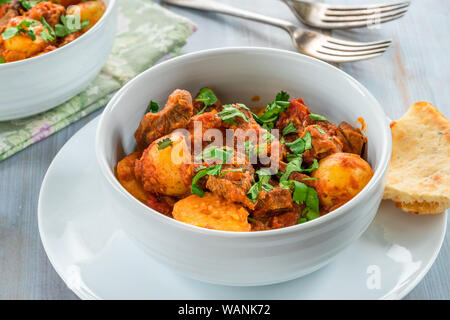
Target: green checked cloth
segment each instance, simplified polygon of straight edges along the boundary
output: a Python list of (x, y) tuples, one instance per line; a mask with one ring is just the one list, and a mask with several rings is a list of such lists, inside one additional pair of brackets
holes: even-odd
[(96, 110), (106, 105), (113, 94), (129, 80), (155, 63), (163, 57), (171, 53), (177, 53), (184, 44), (189, 35), (195, 31), (195, 26), (187, 19), (175, 14), (148, 0), (118, 0), (118, 31), (111, 54), (103, 69), (86, 90), (61, 105), (41, 114), (22, 119), (0, 122), (0, 161), (5, 159), (30, 145), (43, 139)]

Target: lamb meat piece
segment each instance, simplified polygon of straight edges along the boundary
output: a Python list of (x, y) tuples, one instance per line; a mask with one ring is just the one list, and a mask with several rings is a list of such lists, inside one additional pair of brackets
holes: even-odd
[(239, 203), (252, 210), (254, 209), (254, 203), (246, 196), (252, 185), (254, 169), (251, 165), (245, 166), (245, 171), (243, 172), (238, 171), (232, 172), (233, 171), (225, 172), (229, 169), (234, 169), (238, 167), (232, 165), (223, 165), (222, 172), (223, 176), (208, 176), (206, 186), (211, 192), (233, 202)]
[(252, 215), (253, 219), (264, 221), (273, 216), (280, 213), (293, 208), (293, 202), (291, 192), (290, 190), (286, 189), (277, 186), (269, 192), (261, 191), (258, 196), (258, 200), (255, 207), (255, 210)]
[(355, 128), (346, 122), (342, 122), (339, 126), (339, 132), (343, 134), (340, 138), (343, 144), (343, 152), (353, 153), (356, 154), (361, 155), (365, 144), (367, 139), (362, 133), (360, 129)]
[(311, 165), (315, 159), (319, 160), (333, 153), (342, 152), (342, 142), (335, 136), (331, 136), (327, 134), (323, 129), (319, 129), (317, 125), (311, 125), (307, 127), (306, 126), (303, 138), (307, 131), (311, 133), (311, 139), (312, 149), (306, 150), (303, 154), (303, 162), (308, 165)]
[(15, 0), (10, 1), (12, 2), (5, 3), (0, 5), (0, 34), (3, 33), (10, 19), (14, 17), (19, 16), (21, 13), (21, 7), (19, 1)]
[(148, 147), (153, 141), (172, 132), (173, 131), (180, 128), (185, 128), (193, 114), (193, 109), (192, 98), (189, 91), (177, 89), (170, 96), (163, 110), (156, 113), (147, 113), (144, 117), (135, 133), (135, 137), (138, 148), (141, 151)]
[(295, 225), (297, 224), (300, 217), (299, 213), (293, 212), (287, 212), (279, 215), (273, 216), (269, 223), (270, 230), (271, 229), (276, 229), (283, 228)]
[[(187, 128), (191, 135), (191, 150), (195, 152), (195, 146), (202, 146), (202, 149), (211, 143), (213, 141), (204, 141), (205, 134), (208, 130), (213, 129), (217, 129), (221, 131), (222, 137), (225, 137), (225, 132), (223, 126), (223, 121), (216, 115), (218, 114), (214, 111), (213, 111), (195, 115), (188, 121)], [(199, 131), (201, 127), (201, 132)]]
[(47, 1), (43, 1), (36, 4), (28, 11), (24, 14), (31, 19), (39, 21), (42, 16), (53, 28), (60, 21), (60, 17), (65, 14), (65, 7), (61, 5)]
[[(194, 113), (195, 115), (202, 110), (203, 110), (204, 106), (204, 102), (196, 100), (200, 92), (199, 92), (194, 99), (193, 104), (194, 109)], [(217, 100), (214, 104), (207, 107), (203, 112), (210, 112), (215, 110), (217, 111), (221, 111), (222, 109), (222, 104), (220, 100), (218, 98)], [(211, 88), (209, 88), (214, 94), (217, 98), (217, 96)]]
[(160, 213), (161, 213), (172, 218), (172, 212), (174, 204), (176, 201), (176, 199), (171, 197), (159, 197), (156, 195), (149, 192), (148, 195), (148, 199), (145, 203), (146, 205)]
[(291, 122), (292, 122), (298, 132), (298, 136), (302, 134), (304, 130), (304, 128), (311, 124), (312, 122), (309, 115), (309, 110), (304, 103), (303, 99), (293, 99), (290, 104), (286, 111), (281, 113), (275, 127), (281, 131)]

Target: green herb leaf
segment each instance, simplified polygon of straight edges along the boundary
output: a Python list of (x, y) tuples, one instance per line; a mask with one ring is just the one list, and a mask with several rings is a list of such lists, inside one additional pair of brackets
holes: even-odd
[(147, 108), (147, 112), (157, 113), (158, 112), (160, 107), (158, 103), (153, 101), (150, 101), (150, 102)]
[(3, 4), (10, 3), (11, 0), (0, 0), (0, 5)]
[(5, 58), (4, 58), (0, 56), (0, 64), (5, 63), (6, 63), (6, 62)]
[(301, 155), (298, 155), (298, 156), (289, 162), (286, 167), (286, 170), (280, 178), (280, 182), (288, 180), (292, 172), (301, 172), (302, 170), (301, 166), (302, 162), (302, 158)]
[(267, 130), (271, 130), (274, 126), (275, 123), (278, 119), (280, 113), (285, 111), (289, 106), (289, 94), (283, 91), (277, 94), (275, 100), (267, 105), (266, 109), (265, 109), (263, 114), (259, 116), (253, 114), (255, 121), (259, 123), (261, 126)]
[(282, 92), (279, 92), (276, 96), (275, 100), (278, 101), (289, 101), (290, 95), (286, 92), (284, 91), (280, 91)]
[(242, 111), (230, 104), (226, 104), (228, 105), (223, 105), (223, 110), (216, 114), (225, 122), (231, 124), (236, 124), (235, 120), (234, 122), (234, 117), (239, 117), (243, 119), (247, 122), (249, 121)]
[(315, 177), (309, 177), (307, 178), (303, 178), (302, 181), (306, 181), (317, 180), (319, 179)]
[(229, 148), (223, 147), (211, 146), (207, 146), (202, 152), (196, 155), (194, 159), (197, 161), (202, 161), (220, 160), (222, 164), (223, 163), (227, 163), (230, 158), (234, 155), (234, 150)]
[(222, 171), (220, 175), (220, 177), (222, 177), (226, 174), (230, 172), (243, 172), (247, 169), (243, 168), (233, 168), (235, 169), (230, 169)]
[(321, 134), (325, 134), (325, 131), (321, 128), (319, 126), (315, 126), (315, 127)]
[(317, 192), (314, 188), (309, 187), (303, 183), (294, 180), (284, 181), (285, 182), (280, 183), (280, 187), (287, 189), (293, 189), (292, 199), (298, 204), (302, 204), (305, 203), (305, 207), (302, 213), (302, 217), (298, 221), (298, 223), (302, 223), (311, 220), (315, 219), (320, 216), (319, 209), (319, 200)]
[(173, 142), (172, 141), (170, 138), (164, 138), (163, 140), (158, 142), (157, 145), (158, 143), (158, 150), (161, 150), (166, 148), (172, 145)]
[(308, 221), (307, 218), (300, 217), (297, 222), (297, 224), (301, 224), (307, 222)]
[(203, 197), (204, 193), (204, 191), (197, 184), (198, 180), (206, 176), (207, 175), (218, 175), (222, 169), (222, 165), (220, 164), (218, 165), (212, 166), (208, 168), (202, 170), (197, 173), (194, 177), (192, 181), (191, 188), (191, 193), (194, 194), (198, 195), (199, 197)]
[(309, 115), (311, 120), (316, 121), (329, 121), (326, 118), (318, 114), (310, 113)]
[[(36, 4), (47, 0), (39, 0), (31, 1), (19, 0), (20, 3), (23, 8), (28, 11), (29, 10), (36, 5)], [(0, 2), (1, 4), (1, 0)]]
[(86, 20), (82, 22), (79, 14), (75, 14), (77, 15), (71, 15), (61, 16), (60, 19), (62, 23), (63, 24), (56, 24), (55, 27), (55, 32), (56, 36), (60, 37), (64, 37), (70, 34), (80, 30), (90, 24), (90, 20)]
[(307, 200), (308, 193), (310, 188), (303, 183), (297, 181), (293, 181), (294, 187), (292, 198), (297, 204), (300, 204)]
[(290, 133), (297, 133), (297, 130), (292, 122), (288, 122), (290, 123), (284, 128), (283, 127), (282, 134), (284, 136)]
[(250, 159), (250, 158), (255, 157), (256, 157), (258, 151), (256, 147), (254, 146), (250, 140), (248, 140), (244, 142), (244, 147), (246, 156)]
[(289, 147), (291, 151), (295, 154), (302, 154), (305, 150), (305, 141), (301, 138), (299, 138), (294, 141), (289, 143), (284, 141), (283, 137), (282, 139), (282, 143)]
[(19, 29), (16, 27), (8, 27), (2, 34), (2, 36), (3, 40), (7, 40), (15, 36), (19, 33)]
[(218, 100), (214, 93), (213, 92), (210, 88), (204, 87), (205, 88), (201, 88), (199, 93), (195, 100), (204, 103), (204, 106), (200, 112), (197, 113), (200, 114), (204, 112), (208, 106), (210, 106), (217, 102)]
[(24, 20), (19, 24), (15, 27), (11, 27), (6, 29), (2, 34), (3, 41), (11, 38), (19, 34), (19, 33), (23, 33), (28, 34), (33, 41), (36, 40), (36, 35), (33, 29), (25, 29), (38, 24), (39, 24), (39, 22), (35, 20)]
[(48, 43), (53, 41), (56, 39), (56, 35), (54, 30), (53, 29), (48, 23), (44, 17), (41, 17), (40, 20), (43, 25), (44, 29), (40, 34), (44, 41)]
[(317, 169), (319, 166), (317, 159), (314, 159), (313, 163), (310, 168), (302, 169), (302, 172), (311, 172)]
[(261, 190), (265, 191), (266, 192), (270, 192), (274, 188), (273, 186), (269, 184), (270, 179), (272, 174), (269, 169), (265, 168), (261, 168), (263, 169), (258, 170), (255, 172), (258, 176), (259, 181), (253, 184), (249, 191), (248, 190), (247, 195), (252, 202), (255, 203)]
[(268, 131), (261, 137), (263, 138), (265, 142), (269, 143), (273, 140), (274, 136)]
[(305, 143), (305, 151), (311, 149), (312, 149), (312, 144), (311, 133), (308, 131), (306, 131), (303, 137), (303, 139)]
[(261, 183), (257, 182), (258, 183), (254, 183), (247, 193), (247, 197), (254, 203), (255, 203), (258, 197), (259, 193), (261, 190)]

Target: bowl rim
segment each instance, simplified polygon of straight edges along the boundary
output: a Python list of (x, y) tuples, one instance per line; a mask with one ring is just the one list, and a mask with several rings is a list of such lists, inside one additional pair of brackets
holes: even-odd
[(88, 38), (98, 29), (105, 23), (105, 21), (112, 11), (116, 5), (116, 0), (101, 0), (106, 3), (107, 7), (105, 12), (100, 19), (94, 26), (84, 33), (79, 37), (65, 45), (49, 52), (21, 60), (5, 63), (0, 63), (0, 72), (9, 68), (19, 67), (24, 64), (31, 63), (35, 61), (39, 61), (47, 59), (51, 59), (51, 57), (57, 54), (62, 54), (70, 48), (74, 46), (78, 43)]
[[(131, 80), (115, 94), (105, 108), (101, 115), (96, 132), (95, 143), (96, 158), (103, 176), (108, 182), (109, 186), (116, 190), (131, 203), (147, 212), (140, 210), (139, 214), (145, 214), (149, 211), (155, 213), (152, 217), (163, 223), (188, 231), (210, 236), (226, 238), (255, 238), (281, 235), (311, 230), (332, 221), (349, 212), (358, 204), (360, 199), (365, 197), (381, 183), (387, 170), (391, 156), (392, 142), (389, 127), (389, 120), (377, 99), (358, 81), (337, 67), (315, 58), (291, 51), (279, 49), (262, 47), (228, 47), (203, 50), (182, 55), (162, 62), (149, 68)], [(147, 74), (173, 63), (183, 63), (193, 59), (211, 55), (230, 54), (228, 53), (242, 54), (257, 53), (277, 55), (284, 55), (291, 58), (302, 59), (322, 66), (338, 73), (362, 92), (371, 102), (374, 107), (374, 115), (381, 122), (385, 123), (382, 133), (382, 144), (381, 157), (377, 169), (368, 184), (352, 199), (340, 207), (325, 215), (306, 223), (296, 225), (278, 229), (266, 230), (255, 232), (239, 232), (209, 229), (188, 224), (166, 216), (147, 206), (132, 196), (118, 181), (114, 174), (110, 169), (106, 159), (106, 155), (102, 152), (102, 143), (104, 139), (101, 134), (105, 127), (105, 118), (117, 104), (117, 102), (130, 88)]]

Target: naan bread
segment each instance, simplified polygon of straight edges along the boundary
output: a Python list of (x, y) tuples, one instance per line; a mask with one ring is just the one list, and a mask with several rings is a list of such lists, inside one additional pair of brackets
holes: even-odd
[(450, 205), (450, 123), (434, 106), (427, 102), (419, 102), (414, 104), (404, 116), (399, 120), (391, 123), (391, 129), (393, 142), (391, 162), (388, 171), (388, 179), (383, 198), (393, 200), (399, 208), (407, 212), (419, 214), (431, 214), (444, 212)]

